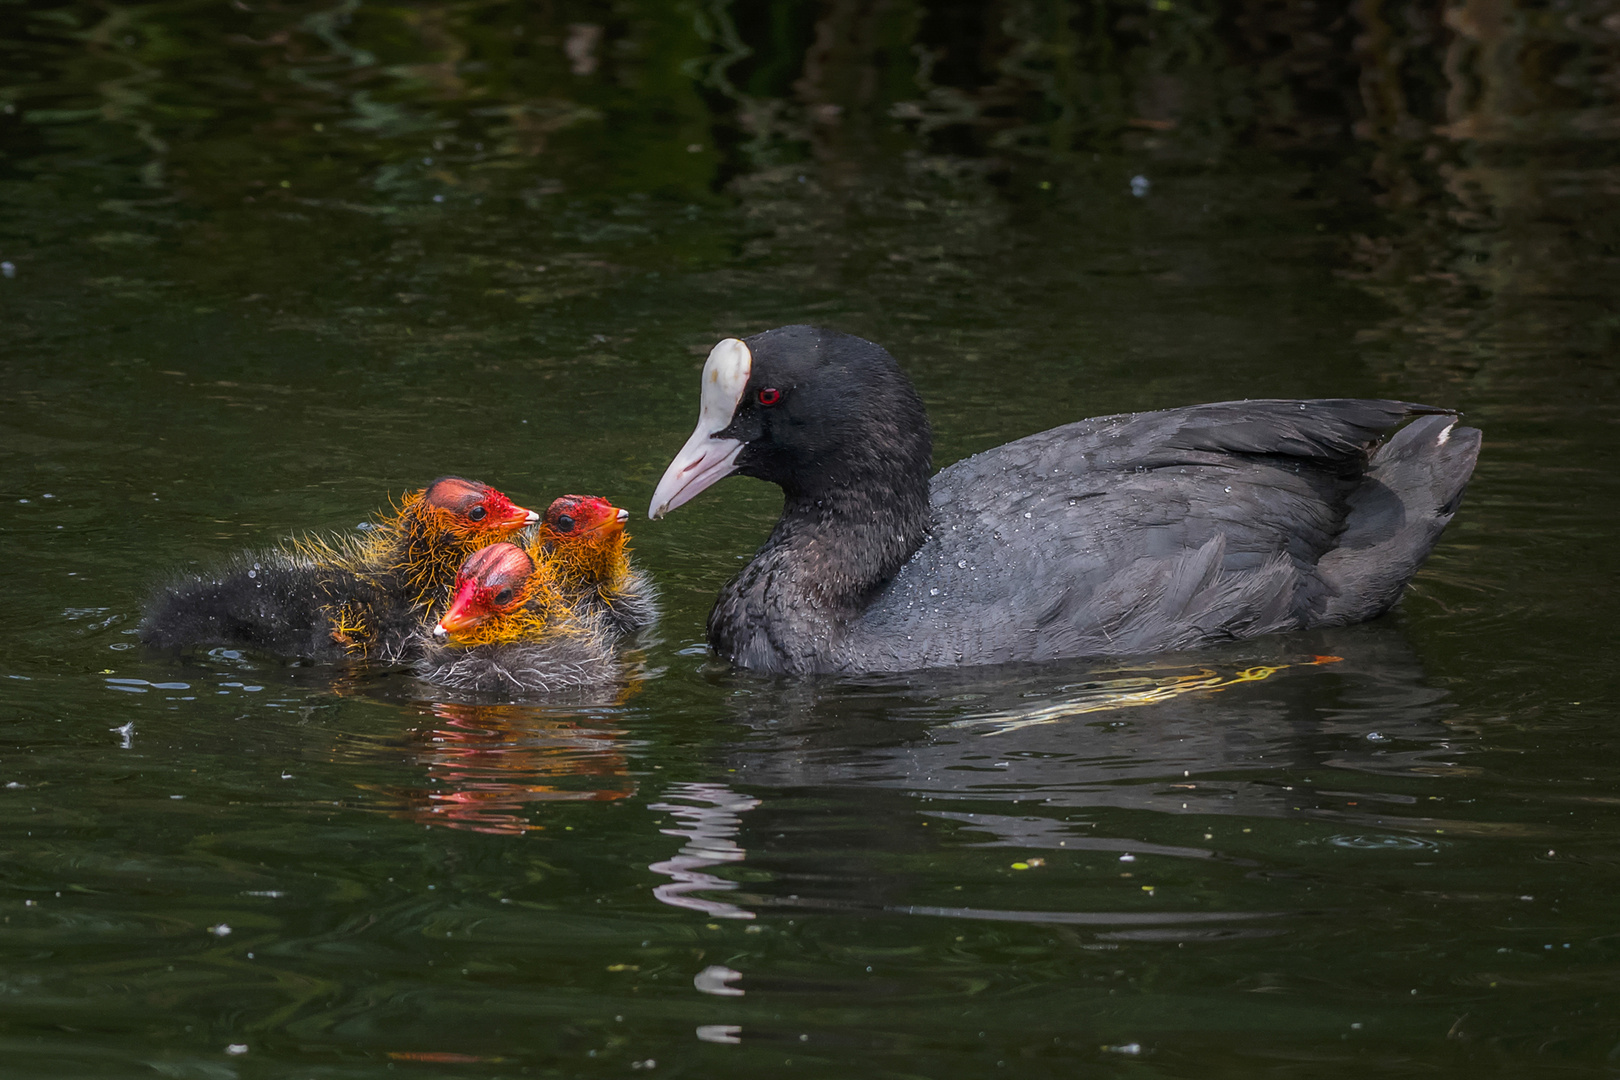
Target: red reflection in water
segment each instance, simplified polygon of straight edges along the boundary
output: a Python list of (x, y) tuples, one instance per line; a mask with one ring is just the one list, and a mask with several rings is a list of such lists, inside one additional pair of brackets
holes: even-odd
[(429, 824), (496, 834), (516, 835), (546, 827), (530, 821), (525, 809), (534, 802), (611, 801), (630, 797), (636, 789), (617, 741), (621, 732), (603, 727), (589, 727), (545, 709), (519, 705), (434, 704), (431, 713), (439, 723), (413, 733), (411, 741), (422, 746), (414, 762), (426, 768), (429, 781), (419, 789), (394, 792), (406, 803), (398, 815)]

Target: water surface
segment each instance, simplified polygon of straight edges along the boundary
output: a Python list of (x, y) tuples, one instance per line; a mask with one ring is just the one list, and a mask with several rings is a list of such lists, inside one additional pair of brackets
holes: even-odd
[[(1252, 5), (859, 5), (433, 4), (385, 8), (345, 3), (14, 8), (0, 30), (0, 583), (0, 1055), (7, 1077), (738, 1076), (1135, 1076), (1606, 1075), (1620, 1069), (1614, 623), (1620, 232), (1614, 32), (1598, 4), (1447, 16), (1371, 4), (1350, 23)], [(1458, 406), (1487, 438), (1467, 502), (1397, 612), (1372, 625), (1145, 660), (792, 683), (726, 671), (703, 656), (702, 625), (715, 592), (764, 536), (780, 504), (773, 488), (734, 478), (657, 524), (639, 515), (696, 411), (696, 371), (715, 339), (803, 320), (882, 341), (915, 378), (934, 416), (938, 464), (1079, 416), (1250, 396), (1379, 395)], [(298, 666), (222, 650), (183, 659), (142, 650), (131, 636), (143, 596), (163, 575), (301, 530), (348, 530), (397, 494), (451, 471), (488, 480), (531, 507), (565, 492), (600, 493), (633, 510), (637, 555), (661, 583), (667, 616), (633, 645), (637, 676), (588, 704), (459, 699), (396, 672)]]

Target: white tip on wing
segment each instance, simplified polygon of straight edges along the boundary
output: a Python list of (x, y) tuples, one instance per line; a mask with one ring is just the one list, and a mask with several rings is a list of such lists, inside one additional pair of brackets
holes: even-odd
[(739, 441), (715, 436), (730, 424), (751, 374), (752, 358), (748, 348), (740, 339), (728, 338), (716, 345), (705, 363), (701, 378), (700, 416), (695, 430), (667, 469), (655, 491), (648, 517), (654, 519), (686, 502), (733, 470), (735, 458), (743, 446)]

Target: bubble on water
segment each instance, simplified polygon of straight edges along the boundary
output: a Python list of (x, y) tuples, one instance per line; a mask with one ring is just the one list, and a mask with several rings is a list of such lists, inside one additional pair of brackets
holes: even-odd
[(11, 261), (0, 261), (0, 274), (8, 279), (15, 278), (16, 274), (16, 267)]
[(1133, 196), (1138, 197), (1145, 197), (1151, 189), (1151, 181), (1146, 177), (1142, 175), (1136, 175), (1131, 178), (1130, 183), (1130, 189)]
[(1356, 850), (1391, 850), (1402, 851), (1425, 850), (1436, 850), (1440, 845), (1436, 842), (1416, 837), (1385, 834), (1343, 834), (1330, 837), (1326, 841), (1334, 846)]

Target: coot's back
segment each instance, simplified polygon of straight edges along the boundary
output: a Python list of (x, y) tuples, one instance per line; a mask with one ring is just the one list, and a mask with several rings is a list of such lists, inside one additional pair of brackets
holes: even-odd
[[(1394, 401), (1314, 400), (1232, 402), (1084, 420), (1018, 440), (956, 463), (933, 479), (930, 538), (871, 602), (837, 652), (835, 670), (892, 670), (1182, 649), (1276, 631), (1345, 624), (1374, 617), (1392, 606), (1458, 506), (1479, 451), (1481, 434), (1442, 410)], [(1381, 446), (1378, 437), (1415, 416)]]

